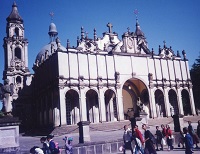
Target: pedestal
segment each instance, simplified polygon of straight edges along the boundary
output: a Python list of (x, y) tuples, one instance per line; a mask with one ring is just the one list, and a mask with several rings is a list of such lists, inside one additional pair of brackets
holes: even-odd
[(90, 142), (91, 141), (90, 136), (90, 131), (89, 126), (90, 122), (88, 121), (81, 121), (78, 123), (79, 129), (79, 143)]
[(10, 117), (2, 117), (4, 118), (0, 118), (0, 153), (15, 153), (20, 150), (19, 145), (19, 126), (20, 122), (18, 118)]
[(180, 132), (181, 129), (182, 131), (181, 126), (183, 126), (183, 115), (173, 115), (174, 127), (174, 131), (176, 132)]

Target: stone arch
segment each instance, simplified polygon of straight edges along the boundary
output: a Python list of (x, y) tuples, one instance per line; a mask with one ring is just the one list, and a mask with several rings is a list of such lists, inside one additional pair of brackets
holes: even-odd
[(192, 112), (190, 103), (190, 99), (188, 91), (185, 89), (184, 88), (181, 92), (182, 100), (183, 107), (184, 115), (192, 115)]
[(166, 111), (165, 107), (164, 96), (163, 92), (159, 89), (157, 89), (154, 94), (155, 94), (155, 98), (156, 108), (157, 117), (166, 117)]
[(128, 119), (133, 116), (139, 116), (139, 104), (144, 103), (143, 108), (144, 111), (147, 112), (148, 116), (150, 116), (150, 106), (149, 99), (149, 95), (147, 87), (143, 81), (137, 78), (132, 78), (128, 80), (124, 83), (122, 90), (123, 101), (124, 113), (125, 119)]
[(179, 110), (177, 98), (177, 93), (172, 89), (170, 89), (168, 93), (169, 98), (170, 110), (171, 116), (175, 115), (179, 115)]
[(79, 99), (79, 95), (77, 91), (71, 89), (68, 91), (67, 92), (65, 96), (66, 104), (66, 124), (69, 125), (77, 124), (80, 120), (80, 114)]
[(106, 117), (106, 121), (117, 121), (117, 108), (116, 99), (116, 95), (114, 91), (110, 89), (108, 89), (104, 94), (105, 103)]
[(92, 123), (98, 123), (100, 121), (99, 117), (100, 119), (99, 112), (99, 108), (98, 93), (93, 89), (91, 89), (87, 91), (86, 94), (86, 102), (87, 116), (87, 120), (91, 122)]
[(16, 47), (14, 52), (15, 58), (20, 59), (20, 61), (22, 57), (21, 56), (21, 48), (17, 47)]

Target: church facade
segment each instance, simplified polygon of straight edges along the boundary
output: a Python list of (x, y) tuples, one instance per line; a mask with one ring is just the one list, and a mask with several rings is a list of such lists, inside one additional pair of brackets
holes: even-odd
[(136, 27), (135, 32), (130, 32), (129, 28), (120, 39), (117, 33), (112, 31), (112, 23), (107, 23), (108, 31), (103, 33), (103, 37), (97, 37), (95, 28), (93, 38), (88, 38), (84, 31), (84, 27), (81, 27), (81, 36), (77, 40), (77, 47), (71, 47), (68, 40), (66, 47), (62, 46), (58, 36), (56, 25), (52, 22), (49, 27), (49, 31), (50, 43), (44, 46), (38, 54), (33, 65), (34, 74), (30, 73), (28, 67), (28, 41), (24, 37), (24, 28), (23, 21), (18, 12), (16, 4), (14, 2), (11, 13), (7, 19), (7, 35), (4, 39), (5, 65), (3, 80), (8, 79), (17, 87), (13, 96), (14, 107), (16, 111), (18, 106), (25, 104), (34, 111), (31, 118), (35, 120), (41, 126), (51, 126), (55, 127), (65, 125), (76, 125), (81, 121), (88, 121), (92, 123), (110, 122), (127, 120), (136, 113), (138, 112), (138, 107), (141, 103), (149, 118), (166, 117), (177, 115), (196, 115), (188, 62), (184, 50), (181, 57), (178, 51), (175, 55), (172, 48), (166, 46), (165, 41), (163, 47), (159, 46), (158, 53), (149, 49), (145, 36), (140, 27), (138, 20), (136, 20)]

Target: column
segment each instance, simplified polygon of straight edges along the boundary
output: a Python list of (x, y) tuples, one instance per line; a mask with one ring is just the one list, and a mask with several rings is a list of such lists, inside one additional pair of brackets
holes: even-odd
[(193, 116), (194, 115), (196, 115), (196, 111), (194, 101), (192, 88), (189, 88), (189, 89), (190, 94), (189, 92), (190, 103)]
[(87, 113), (86, 102), (86, 98), (85, 94), (84, 89), (80, 89), (80, 99), (79, 103), (80, 107), (80, 120), (83, 121), (87, 121)]
[(152, 99), (149, 99), (150, 103), (149, 101), (150, 105), (150, 107), (151, 113), (150, 111), (152, 118), (158, 117), (157, 116), (156, 111), (155, 98), (154, 90), (152, 87), (150, 90), (150, 98)]
[(99, 104), (100, 118), (100, 122), (106, 121), (106, 114), (105, 105), (105, 101), (104, 96), (103, 89), (99, 89)]
[(171, 116), (169, 102), (169, 97), (168, 93), (167, 88), (164, 87), (164, 99), (165, 103), (166, 115), (167, 117)]
[(182, 101), (182, 97), (180, 88), (178, 88), (177, 91), (178, 94), (177, 97), (179, 108), (179, 114), (184, 115), (183, 106)]
[(61, 121), (61, 125), (65, 125), (66, 123), (66, 106), (65, 97), (65, 93), (64, 88), (60, 88), (59, 90), (60, 94), (59, 96), (60, 102), (59, 100), (60, 104), (60, 113), (61, 115), (60, 114)]
[(122, 91), (120, 87), (119, 89), (117, 89), (116, 99), (117, 103), (116, 101), (118, 112), (118, 120), (120, 121), (124, 120), (124, 116), (123, 105), (123, 100)]

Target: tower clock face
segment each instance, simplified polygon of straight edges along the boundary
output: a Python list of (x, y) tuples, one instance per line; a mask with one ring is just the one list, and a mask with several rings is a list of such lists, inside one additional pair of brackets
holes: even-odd
[(134, 40), (132, 38), (128, 38), (128, 42), (127, 42), (129, 49), (132, 49), (134, 46)]

